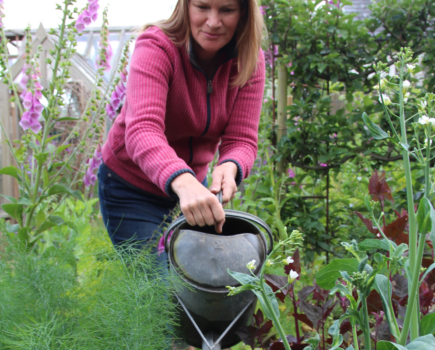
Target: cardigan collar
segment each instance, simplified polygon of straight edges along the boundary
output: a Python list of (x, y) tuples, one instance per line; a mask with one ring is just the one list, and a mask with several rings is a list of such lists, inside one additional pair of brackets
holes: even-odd
[[(236, 36), (234, 35), (230, 42), (223, 47), (219, 51), (220, 58), (221, 60), (218, 66), (218, 68), (225, 63), (237, 57), (238, 53), (236, 49)], [(190, 61), (195, 68), (200, 71), (205, 75), (205, 74), (198, 64), (196, 58), (193, 48), (193, 40), (195, 40), (191, 37), (189, 44), (188, 56)]]

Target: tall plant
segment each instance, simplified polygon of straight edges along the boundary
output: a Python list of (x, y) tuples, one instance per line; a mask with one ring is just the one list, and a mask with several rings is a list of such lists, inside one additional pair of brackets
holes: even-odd
[[(407, 216), (400, 215), (404, 224), (409, 224), (409, 243), (403, 242), (396, 244), (391, 234), (392, 225), (385, 225), (383, 199), (392, 199), (391, 194), (387, 189), (384, 179), (376, 177), (375, 188), (371, 193), (376, 201), (372, 201), (366, 196), (366, 205), (372, 221), (381, 240), (370, 240), (360, 243), (342, 243), (354, 258), (349, 259), (335, 260), (317, 273), (317, 281), (323, 288), (332, 289), (331, 293), (338, 291), (351, 302), (347, 312), (336, 321), (329, 331), (334, 339), (332, 350), (338, 348), (344, 340), (339, 333), (340, 323), (349, 318), (363, 332), (365, 349), (371, 349), (369, 318), (367, 300), (373, 288), (379, 293), (390, 330), (395, 342), (380, 342), (384, 349), (433, 349), (435, 339), (432, 334), (421, 334), (422, 329), (426, 330), (435, 327), (435, 320), (432, 316), (423, 321), (431, 326), (420, 329), (421, 319), (419, 304), (419, 289), (427, 275), (435, 268), (435, 262), (426, 269), (422, 267), (422, 260), (428, 234), (433, 240), (435, 236), (435, 211), (431, 202), (433, 198), (433, 184), (430, 176), (432, 159), (432, 127), (435, 123), (434, 113), (435, 99), (434, 94), (428, 94), (422, 99), (416, 99), (412, 92), (412, 85), (416, 80), (413, 75), (417, 69), (417, 63), (410, 48), (400, 50), (397, 56), (397, 75), (389, 75), (386, 70), (387, 66), (383, 63), (376, 64), (375, 69), (379, 77), (379, 100), (383, 107), (386, 119), (391, 128), (391, 133), (387, 133), (364, 113), (363, 121), (375, 139), (389, 139), (402, 149), (403, 168), (406, 178), (407, 206)], [(404, 270), (408, 282), (408, 301), (402, 327), (394, 312), (392, 298), (393, 286), (390, 280), (393, 273)], [(413, 188), (411, 157), (416, 160), (416, 167), (423, 167), (425, 172), (424, 195), (419, 201), (417, 212)], [(365, 250), (371, 249), (387, 250), (388, 254), (376, 253), (370, 266)], [(357, 297), (351, 294), (354, 287), (359, 291)], [(397, 120), (400, 126), (397, 130), (392, 120)], [(408, 130), (413, 132), (414, 137), (408, 138)], [(379, 201), (382, 208), (376, 208)], [(394, 105), (399, 112), (395, 113)], [(337, 280), (335, 287), (333, 280)]]
[[(41, 47), (32, 53), (32, 38), (29, 27), (26, 31), (25, 61), (21, 81), (17, 85), (13, 80), (10, 69), (6, 38), (3, 26), (0, 24), (0, 56), (1, 78), (12, 93), (11, 101), (18, 106), (20, 122), (23, 132), (20, 140), (10, 140), (6, 131), (2, 126), (3, 134), (16, 165), (1, 168), (0, 174), (15, 177), (19, 186), (19, 198), (6, 197), (10, 202), (1, 206), (17, 223), (13, 225), (7, 223), (7, 233), (12, 237), (16, 236), (25, 247), (33, 247), (51, 227), (62, 225), (66, 222), (60, 217), (53, 214), (67, 195), (82, 199), (82, 193), (71, 189), (75, 183), (83, 183), (88, 186), (94, 184), (96, 180), (95, 171), (101, 162), (101, 156), (98, 144), (101, 140), (106, 112), (112, 120), (125, 94), (126, 66), (128, 55), (128, 42), (121, 60), (118, 77), (105, 87), (103, 79), (104, 71), (110, 69), (112, 51), (108, 37), (107, 9), (104, 11), (95, 83), (83, 114), (77, 118), (63, 117), (62, 110), (64, 103), (64, 87), (70, 79), (71, 60), (76, 51), (78, 35), (97, 18), (99, 7), (98, 0), (89, 0), (85, 8), (80, 11), (71, 8), (76, 0), (64, 0), (62, 5), (56, 5), (63, 15), (58, 30), (51, 29), (50, 33), (56, 42), (55, 49), (50, 51), (45, 63), (50, 66), (52, 73), (47, 89), (43, 89), (40, 83), (41, 74), (39, 69)], [(86, 164), (82, 164), (69, 184), (62, 183), (63, 175), (79, 152), (92, 155)], [(76, 124), (68, 137), (60, 144), (55, 143), (60, 138), (54, 131), (55, 126), (65, 122)], [(4, 17), (3, 12), (3, 1), (1, 1), (0, 18)], [(22, 93), (18, 97), (18, 88), (22, 88)], [(108, 100), (111, 92), (110, 103), (104, 101)], [(85, 130), (81, 135), (78, 130)]]

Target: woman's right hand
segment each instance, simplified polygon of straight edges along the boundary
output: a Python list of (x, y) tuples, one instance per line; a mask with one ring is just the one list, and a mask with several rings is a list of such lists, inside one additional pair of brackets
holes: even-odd
[(174, 179), (171, 184), (172, 189), (179, 196), (181, 210), (185, 217), (189, 225), (193, 226), (197, 225), (201, 227), (207, 225), (211, 226), (214, 225), (217, 233), (222, 233), (223, 225), (225, 221), (225, 214), (222, 206), (219, 202), (215, 194), (214, 194), (200, 183), (194, 176), (189, 173), (183, 173)]

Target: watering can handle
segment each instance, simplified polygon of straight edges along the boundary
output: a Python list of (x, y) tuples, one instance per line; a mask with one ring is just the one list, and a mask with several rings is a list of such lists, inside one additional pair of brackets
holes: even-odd
[[(266, 239), (261, 231), (260, 233), (265, 240), (267, 249), (267, 255), (269, 255), (273, 248), (273, 236), (272, 232), (270, 228), (264, 221), (257, 217), (252, 214), (242, 212), (234, 210), (225, 209), (225, 216), (235, 218), (241, 218), (249, 220), (262, 227), (267, 233), (269, 237), (269, 246)], [(165, 252), (168, 253), (169, 249), (168, 241), (169, 233), (174, 230), (182, 223), (186, 221), (184, 214), (171, 223), (167, 229), (164, 234)], [(222, 190), (216, 196), (222, 205)]]

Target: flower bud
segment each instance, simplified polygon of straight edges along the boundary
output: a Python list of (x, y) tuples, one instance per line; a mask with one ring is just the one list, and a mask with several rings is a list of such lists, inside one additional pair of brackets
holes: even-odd
[(287, 257), (287, 258), (282, 260), (282, 262), (285, 264), (283, 265), (288, 265), (294, 262), (294, 261), (291, 257)]
[(299, 275), (296, 271), (292, 270), (290, 270), (290, 272), (288, 276), (288, 283), (290, 283), (290, 284), (294, 282), (299, 276)]
[(266, 266), (269, 267), (273, 265), (273, 261), (269, 259), (266, 261)]
[(255, 265), (256, 261), (255, 259), (251, 261), (246, 265), (249, 270), (253, 270), (257, 267)]
[(409, 80), (404, 80), (402, 84), (403, 88), (404, 91), (408, 90), (411, 86), (411, 84)]

